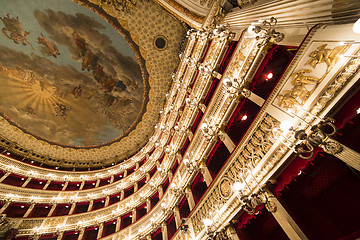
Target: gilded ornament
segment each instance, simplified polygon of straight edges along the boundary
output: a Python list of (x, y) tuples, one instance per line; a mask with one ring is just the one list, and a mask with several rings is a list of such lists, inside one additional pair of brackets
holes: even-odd
[(296, 111), (302, 106), (311, 94), (313, 90), (308, 90), (307, 85), (316, 85), (322, 80), (316, 77), (304, 75), (307, 73), (311, 73), (313, 71), (309, 69), (303, 69), (296, 72), (291, 75), (292, 78), (291, 83), (294, 86), (290, 90), (286, 90), (281, 94), (277, 96), (279, 106), (287, 110), (292, 109)]
[(231, 186), (230, 182), (228, 178), (223, 178), (220, 183), (219, 186), (219, 191), (222, 198), (227, 199), (230, 197), (231, 193)]
[(343, 53), (346, 48), (346, 46), (339, 46), (332, 49), (328, 48), (326, 48), (327, 44), (323, 44), (309, 54), (310, 60), (307, 61), (306, 64), (311, 66), (314, 68), (320, 63), (326, 63), (327, 65), (327, 73), (331, 67), (335, 64), (339, 56)]

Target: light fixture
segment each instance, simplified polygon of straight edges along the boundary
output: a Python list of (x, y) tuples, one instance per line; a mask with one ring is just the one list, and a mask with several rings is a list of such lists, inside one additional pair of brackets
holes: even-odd
[(204, 119), (206, 120), (202, 123), (200, 128), (205, 137), (207, 141), (209, 141), (213, 138), (216, 137), (219, 131), (218, 124), (211, 124), (210, 126), (209, 122), (212, 121), (208, 119)]
[[(328, 153), (333, 155), (338, 153), (342, 151), (343, 149), (342, 145), (335, 141), (329, 138), (337, 132), (337, 128), (334, 124), (335, 120), (331, 118), (326, 118), (321, 120), (318, 124), (312, 125), (301, 118), (302, 122), (304, 122), (312, 127), (309, 133), (306, 133), (305, 129), (300, 129), (298, 130), (293, 128), (291, 122), (287, 121), (283, 121), (280, 125), (281, 130), (285, 133), (290, 131), (294, 133), (294, 138), (301, 141), (300, 143), (295, 145), (294, 151), (299, 154), (300, 157), (306, 159), (311, 159), (314, 155), (314, 151), (315, 147), (322, 147), (324, 151)], [(282, 134), (281, 134), (287, 141), (291, 141)]]
[(267, 73), (267, 78), (265, 79), (269, 80), (272, 79), (274, 75), (273, 74), (271, 71), (268, 75)]
[(183, 161), (185, 166), (187, 169), (187, 170), (190, 174), (198, 170), (197, 164), (196, 163), (194, 164), (193, 162), (189, 162), (191, 161), (187, 158), (186, 157)]
[(208, 227), (212, 225), (213, 223), (214, 222), (210, 219), (203, 219), (203, 224), (204, 222), (205, 227)]
[(244, 184), (239, 182), (235, 182), (233, 185), (233, 189), (237, 192), (241, 191), (244, 187)]
[(353, 27), (353, 31), (356, 33), (360, 33), (360, 18), (354, 23)]
[(242, 116), (241, 120), (243, 121), (247, 120), (248, 116), (246, 114)]
[(250, 34), (255, 34), (255, 27), (256, 26), (252, 25), (248, 27), (247, 32)]
[(279, 42), (283, 40), (284, 36), (284, 34), (276, 31), (275, 27), (277, 23), (277, 19), (273, 17), (272, 16), (269, 20), (261, 21), (260, 24), (262, 25), (251, 26), (247, 29), (250, 34), (256, 33), (254, 34), (257, 34), (256, 39), (258, 40), (263, 39), (264, 41), (257, 46), (261, 47), (259, 46), (263, 46), (266, 44), (271, 40), (275, 42)]
[(186, 225), (186, 220), (185, 219), (181, 219), (181, 223), (180, 230), (186, 233), (187, 233), (189, 227), (187, 223)]
[(360, 106), (356, 111), (357, 114), (360, 114)]
[(283, 132), (287, 132), (291, 130), (293, 125), (292, 124), (290, 121), (283, 121), (282, 123), (281, 121), (280, 128)]
[(175, 183), (172, 183), (171, 186), (171, 190), (174, 196), (177, 197), (178, 197), (184, 194), (184, 191), (181, 189), (177, 187)]

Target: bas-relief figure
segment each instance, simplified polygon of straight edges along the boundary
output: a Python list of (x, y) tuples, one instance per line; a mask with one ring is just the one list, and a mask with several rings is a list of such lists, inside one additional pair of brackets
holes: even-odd
[(311, 66), (315, 69), (316, 65), (322, 63), (326, 63), (327, 65), (327, 72), (336, 62), (336, 60), (339, 56), (345, 49), (347, 47), (343, 46), (339, 46), (332, 49), (326, 48), (327, 44), (323, 44), (309, 54), (310, 60), (307, 61), (306, 64)]
[(320, 79), (315, 77), (304, 75), (307, 73), (311, 73), (312, 71), (308, 69), (304, 69), (299, 71), (292, 74), (291, 77), (292, 78), (291, 83), (293, 87), (289, 90), (285, 90), (281, 95), (280, 93), (277, 97), (279, 106), (287, 110), (290, 109), (297, 109), (301, 107), (308, 98), (313, 90), (308, 90), (307, 85), (317, 85), (320, 81)]
[(305, 65), (309, 65), (315, 69), (317, 65), (325, 62), (327, 66), (326, 71), (321, 78), (311, 76), (312, 69), (302, 69), (292, 74), (291, 77), (292, 78), (291, 83), (292, 87), (288, 90), (284, 90), (282, 93), (277, 96), (278, 101), (278, 105), (286, 110), (290, 110), (289, 109), (297, 111), (305, 102), (309, 97), (316, 87), (322, 80), (328, 71), (334, 66), (337, 61), (338, 57), (346, 50), (346, 46), (339, 46), (332, 49), (326, 48), (327, 44), (323, 44), (309, 54), (310, 59), (306, 63)]

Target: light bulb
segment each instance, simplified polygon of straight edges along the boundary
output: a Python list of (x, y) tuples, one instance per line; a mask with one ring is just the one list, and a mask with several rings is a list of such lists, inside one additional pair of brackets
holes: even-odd
[(202, 123), (201, 128), (203, 128), (203, 129), (208, 127), (207, 123), (203, 122), (205, 123)]
[(207, 227), (208, 227), (212, 225), (213, 221), (210, 219), (204, 219), (203, 222), (206, 228)]
[(354, 23), (353, 27), (353, 31), (356, 33), (360, 33), (360, 18)]
[(243, 189), (244, 186), (245, 185), (239, 182), (235, 182), (233, 185), (233, 189), (236, 191), (239, 191)]
[(280, 128), (283, 132), (288, 132), (292, 127), (292, 123), (289, 121), (283, 121), (282, 123), (281, 121)]
[(254, 34), (255, 32), (255, 26), (251, 25), (252, 26), (249, 26), (247, 31), (248, 31), (249, 34)]

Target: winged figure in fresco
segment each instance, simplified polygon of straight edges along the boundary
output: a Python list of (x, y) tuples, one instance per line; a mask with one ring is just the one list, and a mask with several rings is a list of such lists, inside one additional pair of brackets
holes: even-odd
[(56, 56), (61, 54), (60, 53), (55, 43), (54, 42), (50, 42), (41, 32), (41, 37), (38, 37), (38, 39), (37, 43), (40, 44), (44, 45), (46, 47), (41, 47), (40, 50), (44, 56), (52, 56), (56, 58), (58, 57)]
[(71, 109), (71, 106), (68, 106), (64, 104), (60, 103), (56, 103), (54, 104), (55, 116), (59, 116), (64, 118), (65, 119), (67, 117), (68, 113)]
[[(6, 17), (0, 17), (5, 26), (2, 30), (3, 34), (10, 39), (14, 41), (14, 43), (19, 44), (20, 41), (23, 45), (29, 45), (33, 49), (34, 49), (32, 45), (32, 44), (27, 41), (26, 36), (30, 34), (30, 32), (24, 31), (22, 26), (19, 20), (19, 17), (13, 18), (11, 18), (8, 13)], [(7, 31), (11, 33), (8, 35)]]
[[(98, 61), (98, 56), (92, 52), (87, 43), (85, 39), (80, 36), (77, 32), (73, 32), (73, 37), (76, 48), (77, 53), (81, 59), (82, 67), (83, 72), (86, 70), (92, 72), (94, 78), (100, 85), (102, 90), (103, 88), (106, 94), (114, 95), (125, 90), (129, 87), (134, 90), (138, 88), (135, 82), (132, 81), (125, 76), (122, 76), (123, 80), (119, 80), (115, 79), (109, 74), (105, 73), (103, 66), (100, 65)], [(111, 100), (108, 100), (106, 106), (111, 106), (114, 100), (113, 98), (108, 98)], [(89, 99), (92, 97), (90, 95)]]

